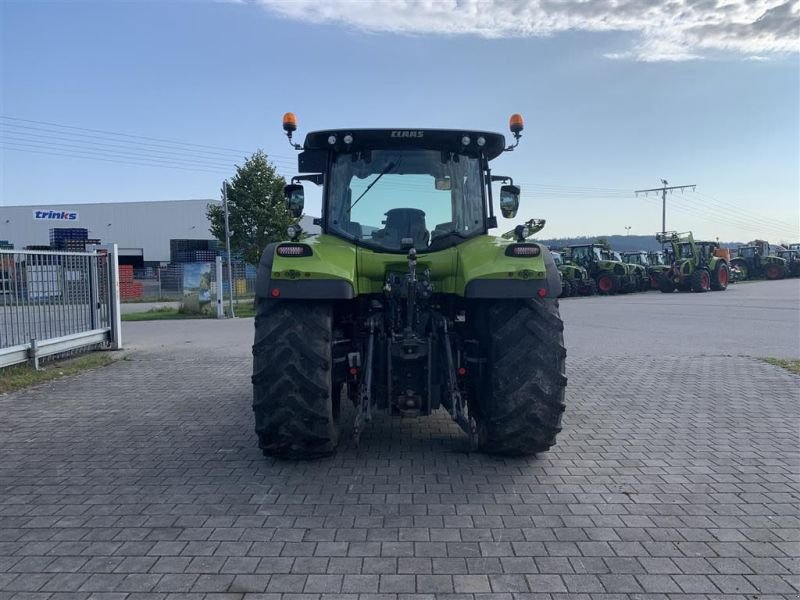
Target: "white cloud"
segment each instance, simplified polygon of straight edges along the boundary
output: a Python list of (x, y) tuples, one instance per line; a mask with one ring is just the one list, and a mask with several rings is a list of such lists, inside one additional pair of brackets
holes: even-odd
[(567, 31), (626, 32), (636, 34), (636, 40), (630, 50), (606, 56), (649, 61), (698, 59), (716, 52), (728, 52), (744, 56), (800, 52), (800, 0), (441, 0), (257, 0), (262, 6), (286, 18), (317, 23), (339, 23), (366, 31), (418, 34), (475, 35), (489, 38), (547, 36)]

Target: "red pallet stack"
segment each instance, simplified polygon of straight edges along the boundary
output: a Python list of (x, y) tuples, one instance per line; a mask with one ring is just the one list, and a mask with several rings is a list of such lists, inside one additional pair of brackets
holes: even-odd
[(143, 284), (139, 282), (134, 281), (133, 276), (133, 267), (129, 265), (119, 265), (118, 271), (119, 275), (120, 297), (122, 301), (127, 300), (140, 299), (143, 294)]

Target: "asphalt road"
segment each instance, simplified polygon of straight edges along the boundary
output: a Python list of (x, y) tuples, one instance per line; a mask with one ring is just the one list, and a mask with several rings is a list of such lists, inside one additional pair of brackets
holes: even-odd
[[(612, 356), (634, 358), (638, 356), (743, 356), (789, 358), (800, 358), (800, 279), (732, 284), (726, 292), (662, 294), (656, 291), (611, 297), (570, 298), (561, 301), (561, 314), (565, 324), (565, 339), (569, 357)], [(206, 348), (224, 355), (239, 352), (248, 358), (253, 330), (252, 319), (202, 321), (202, 327), (195, 321), (123, 322), (124, 343), (131, 348)]]
[(725, 292), (663, 294), (657, 291), (613, 297), (571, 298), (561, 301), (561, 314), (565, 324), (566, 343), (569, 355), (573, 357), (602, 356), (699, 356), (704, 355), (800, 358), (800, 279), (765, 281), (732, 284)]

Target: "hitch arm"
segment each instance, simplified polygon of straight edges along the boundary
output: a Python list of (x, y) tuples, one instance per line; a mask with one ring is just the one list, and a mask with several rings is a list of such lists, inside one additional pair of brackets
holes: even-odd
[(370, 332), (367, 344), (367, 349), (364, 364), (364, 372), (359, 391), (359, 402), (356, 413), (353, 431), (353, 440), (356, 447), (358, 447), (360, 439), (362, 421), (367, 422), (371, 421), (371, 408), (372, 400), (371, 396), (372, 388), (372, 381), (374, 354), (374, 340), (375, 336), (376, 316), (369, 319), (369, 328)]
[(446, 319), (442, 318), (440, 322), (443, 334), (442, 339), (444, 347), (446, 363), (447, 388), (450, 401), (449, 412), (454, 421), (468, 434), (470, 441), (470, 445), (473, 449), (477, 448), (477, 425), (474, 419), (468, 413), (468, 408), (461, 393), (456, 376), (456, 371)]

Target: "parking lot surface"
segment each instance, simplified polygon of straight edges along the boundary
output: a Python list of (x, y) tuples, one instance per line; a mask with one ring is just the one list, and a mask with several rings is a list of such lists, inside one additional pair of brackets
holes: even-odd
[[(641, 294), (624, 298), (570, 299), (562, 303), (568, 343), (568, 406), (557, 447), (533, 459), (499, 459), (468, 452), (463, 435), (445, 418), (373, 421), (356, 449), (345, 439), (337, 456), (312, 463), (265, 460), (255, 446), (250, 406), (249, 349), (253, 320), (127, 323), (124, 330), (132, 350), (127, 359), (106, 368), (0, 398), (0, 599), (236, 599), (353, 600), (559, 598), (795, 598), (800, 590), (800, 416), (799, 377), (755, 358), (792, 354), (791, 328), (798, 323), (797, 282), (737, 285), (724, 294), (682, 295)], [(762, 317), (759, 325), (734, 318), (739, 312)], [(764, 330), (749, 338), (740, 336), (740, 327)], [(671, 305), (685, 314), (673, 322)], [(680, 335), (692, 331), (708, 344)]]

